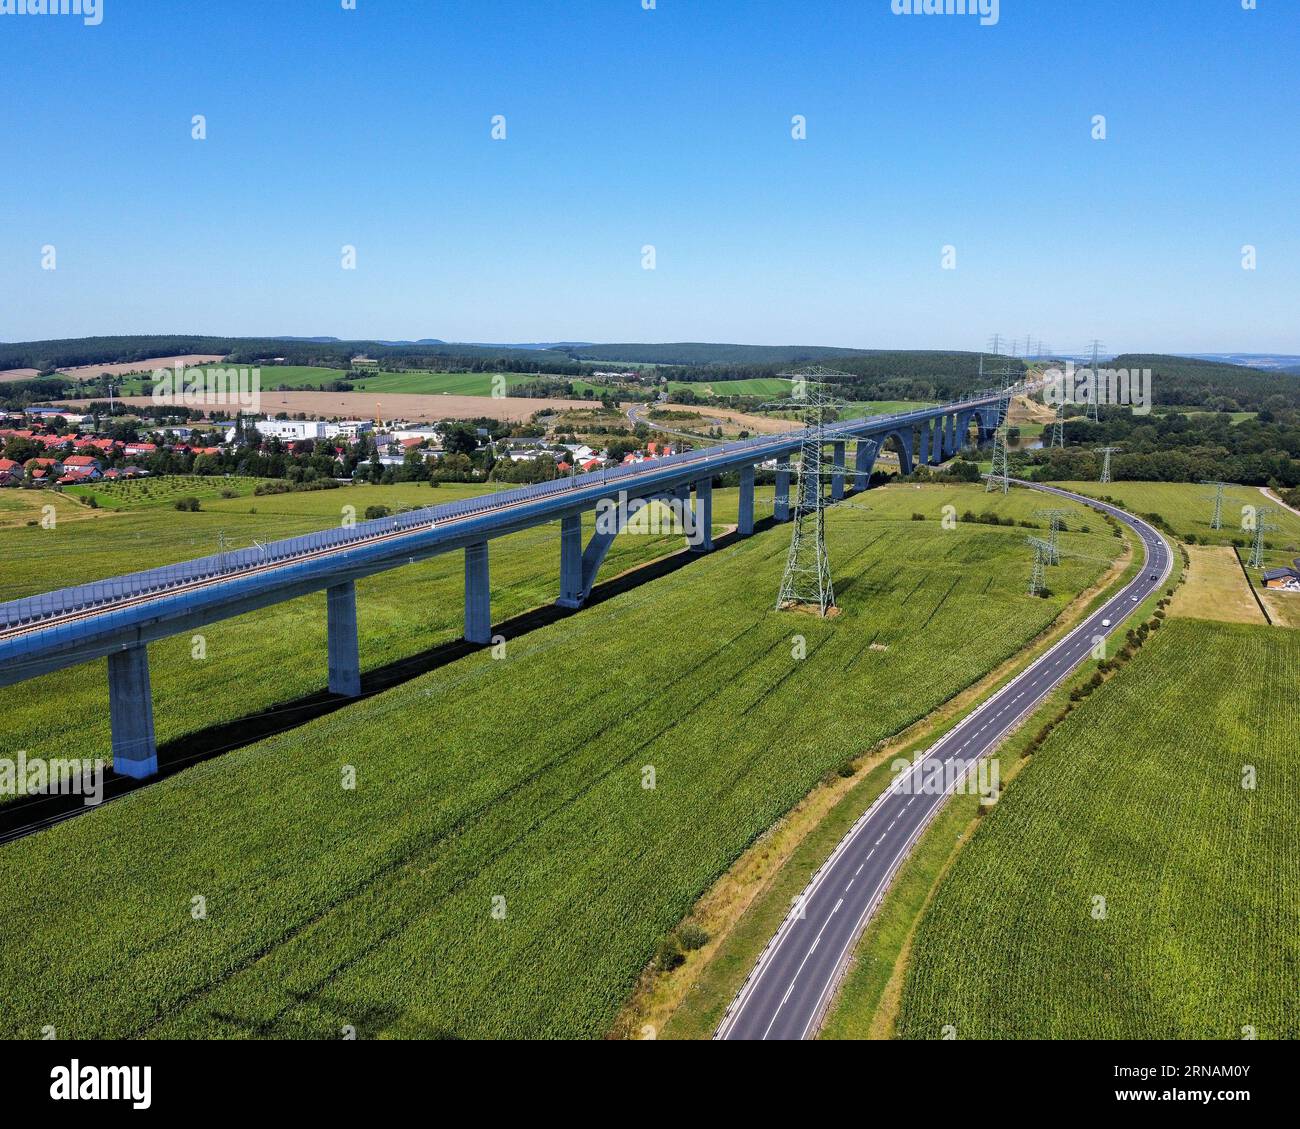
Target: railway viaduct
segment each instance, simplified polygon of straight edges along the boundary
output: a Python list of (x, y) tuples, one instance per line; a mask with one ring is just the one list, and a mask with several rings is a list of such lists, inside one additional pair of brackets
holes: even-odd
[[(718, 474), (737, 473), (740, 484), (738, 535), (753, 535), (755, 472), (765, 462), (785, 463), (799, 451), (801, 431), (744, 440), (648, 462), (497, 493), (81, 585), (0, 604), (0, 686), (10, 685), (77, 664), (106, 657), (114, 770), (132, 778), (145, 778), (158, 772), (148, 660), (148, 643), (323, 589), (327, 593), (328, 685), (333, 694), (354, 697), (362, 692), (355, 586), (358, 579), (447, 552), (464, 552), (464, 636), (474, 644), (490, 643), (489, 543), (492, 539), (541, 524), (559, 522), (559, 604), (575, 609), (585, 603), (616, 532), (599, 528), (584, 546), (582, 515), (615, 501), (630, 511), (659, 498), (693, 508), (691, 548), (702, 553), (712, 549), (712, 484)], [(842, 422), (824, 429), (832, 467), (831, 500), (866, 489), (878, 451), (892, 440), (904, 475), (920, 464), (936, 465), (956, 454), (978, 428), (977, 440), (984, 443), (1002, 422), (1015, 389), (1005, 389), (934, 407)], [(791, 520), (790, 470), (777, 469), (774, 516), (778, 523)], [(854, 445), (853, 466), (846, 461), (850, 442)]]

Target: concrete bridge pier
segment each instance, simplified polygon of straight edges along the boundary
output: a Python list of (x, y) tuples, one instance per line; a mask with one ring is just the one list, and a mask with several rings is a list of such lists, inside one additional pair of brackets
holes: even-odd
[(356, 605), (355, 582), (350, 581), (327, 589), (328, 675), (328, 687), (331, 693), (348, 697), (359, 697), (361, 690), (358, 625)]
[(711, 552), (713, 547), (712, 530), (713, 507), (712, 502), (712, 478), (705, 478), (694, 483), (695, 498), (694, 511), (694, 529), (692, 535), (688, 540), (689, 547), (695, 552)]
[(755, 483), (755, 468), (752, 464), (741, 467), (739, 474), (738, 536), (749, 537), (754, 533)]
[(488, 543), (484, 541), (466, 546), (465, 554), (465, 640), (471, 643), (483, 645), (491, 642), (491, 618)]
[(158, 770), (147, 648), (144, 644), (137, 644), (108, 655), (109, 700), (114, 772), (136, 779), (142, 779), (155, 775)]
[(930, 463), (930, 425), (927, 420), (919, 426), (919, 444), (917, 456), (917, 462), (921, 465), (926, 465)]
[(855, 445), (855, 461), (854, 488), (855, 492), (862, 492), (868, 489), (875, 444), (867, 440), (859, 439)]
[(969, 442), (969, 431), (972, 414), (968, 412), (958, 414), (955, 418), (955, 443), (956, 451), (960, 452)]
[[(777, 470), (776, 475), (774, 506), (774, 517), (776, 522), (783, 523), (790, 521), (790, 510), (789, 501), (791, 474), (790, 470)], [(788, 460), (788, 456), (777, 456), (780, 461)]]
[(561, 607), (578, 608), (583, 602), (583, 570), (582, 566), (583, 550), (581, 515), (575, 514), (561, 518), (560, 544), (561, 550), (560, 573), (560, 596), (557, 602)]
[(832, 501), (843, 500), (845, 488), (846, 441), (836, 441), (832, 444), (833, 452), (833, 470), (831, 494)]
[(944, 460), (944, 453), (945, 443), (943, 427), (944, 423), (943, 416), (926, 425), (931, 429), (930, 462), (932, 466), (939, 466)]

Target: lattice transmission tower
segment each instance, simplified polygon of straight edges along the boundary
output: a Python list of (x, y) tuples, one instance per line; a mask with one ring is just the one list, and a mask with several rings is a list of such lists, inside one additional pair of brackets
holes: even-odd
[(991, 472), (986, 478), (986, 493), (999, 489), (1004, 495), (1010, 492), (1010, 477), (1008, 439), (1008, 422), (1010, 405), (1016, 384), (1009, 360), (1002, 374), (1001, 399), (999, 410), (999, 423), (994, 434), (994, 445)]
[(1091, 377), (1091, 390), (1088, 401), (1086, 418), (1090, 421), (1096, 423), (1100, 423), (1099, 406), (1101, 395), (1099, 376), (1099, 357), (1102, 343), (1094, 339), (1092, 344)]
[(1223, 526), (1222, 521), (1226, 488), (1235, 484), (1216, 481), (1203, 481), (1202, 485), (1215, 488), (1215, 494), (1204, 499), (1213, 503), (1213, 513), (1210, 527), (1214, 530), (1221, 530)]
[(1255, 568), (1262, 568), (1264, 564), (1265, 543), (1264, 538), (1266, 532), (1277, 531), (1279, 527), (1267, 519), (1277, 512), (1277, 507), (1269, 506), (1263, 506), (1255, 509), (1254, 514), (1255, 525), (1251, 556), (1248, 563), (1248, 567)]
[(1004, 423), (999, 425), (995, 432), (991, 472), (986, 477), (986, 494), (998, 489), (1004, 494), (1009, 493), (1010, 485), (1009, 455), (1008, 450), (1008, 429)]
[(1064, 518), (1071, 514), (1071, 510), (1061, 509), (1036, 509), (1034, 515), (1048, 518), (1050, 528), (1048, 561), (1048, 565), (1059, 565), (1061, 561), (1060, 538)]
[(1034, 559), (1028, 595), (1039, 596), (1045, 588), (1045, 568), (1053, 552), (1053, 548), (1048, 542), (1036, 537), (1028, 537), (1027, 542), (1034, 550)]
[(1112, 455), (1120, 451), (1120, 447), (1105, 447), (1095, 449), (1095, 453), (1103, 454), (1103, 464), (1099, 481), (1102, 484), (1109, 484), (1112, 480), (1111, 473)]
[(827, 480), (850, 473), (846, 467), (826, 466), (825, 447), (832, 440), (827, 433), (828, 425), (838, 420), (838, 410), (847, 403), (831, 393), (831, 383), (851, 379), (845, 374), (819, 367), (784, 375), (794, 386), (791, 399), (798, 403), (805, 427), (801, 437), (799, 460), (796, 464), (779, 464), (777, 469), (791, 473), (794, 496), (791, 502), (793, 530), (776, 606), (780, 610), (802, 607), (815, 608), (820, 616), (826, 616), (835, 606), (834, 589), (825, 537), (825, 510), (831, 502), (826, 493)]

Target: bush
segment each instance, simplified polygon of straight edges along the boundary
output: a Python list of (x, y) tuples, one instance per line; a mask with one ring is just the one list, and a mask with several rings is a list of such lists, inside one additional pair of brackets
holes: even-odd
[(669, 972), (678, 967), (685, 961), (685, 955), (682, 950), (675, 934), (670, 934), (660, 942), (655, 955), (655, 965), (662, 972)]
[(700, 949), (709, 941), (710, 937), (706, 930), (694, 922), (687, 922), (678, 930), (677, 934), (681, 949), (688, 952)]
[(179, 511), (190, 512), (199, 512), (201, 508), (200, 500), (196, 497), (192, 496), (186, 496), (177, 500), (174, 505), (175, 509)]
[(375, 520), (390, 516), (391, 511), (388, 506), (380, 504), (368, 506), (364, 513), (365, 520)]

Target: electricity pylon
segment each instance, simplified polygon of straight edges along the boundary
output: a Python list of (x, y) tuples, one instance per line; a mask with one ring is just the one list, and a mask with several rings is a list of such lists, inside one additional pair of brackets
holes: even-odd
[(1055, 408), (1055, 417), (1050, 426), (1048, 449), (1064, 448), (1063, 433), (1063, 403), (1059, 398)]
[(1029, 537), (1026, 542), (1033, 548), (1035, 554), (1030, 583), (1029, 596), (1039, 596), (1045, 587), (1045, 567), (1053, 551), (1052, 546), (1041, 539), (1034, 537)]
[(1087, 419), (1092, 422), (1100, 423), (1099, 408), (1100, 395), (1099, 372), (1099, 354), (1102, 344), (1094, 338), (1092, 345), (1092, 359), (1091, 366), (1092, 370), (1091, 391), (1088, 402)]
[(834, 422), (844, 401), (836, 399), (830, 392), (828, 378), (850, 379), (844, 374), (818, 368), (785, 375), (794, 382), (792, 397), (799, 404), (805, 427), (801, 437), (799, 463), (778, 464), (777, 469), (790, 472), (794, 476), (793, 524), (792, 537), (776, 606), (778, 610), (803, 606), (815, 608), (824, 617), (836, 604), (825, 538), (826, 479), (850, 473), (846, 467), (824, 466), (828, 423)]
[(1034, 515), (1049, 518), (1050, 528), (1050, 536), (1048, 560), (1048, 565), (1057, 565), (1061, 564), (1060, 535), (1064, 517), (1071, 515), (1071, 511), (1063, 509), (1037, 509)]
[(1254, 514), (1255, 526), (1251, 557), (1247, 565), (1252, 568), (1262, 568), (1264, 564), (1264, 555), (1265, 549), (1264, 534), (1269, 531), (1276, 531), (1279, 527), (1266, 519), (1277, 512), (1277, 508), (1272, 506), (1263, 506), (1255, 509)]
[(1202, 485), (1217, 488), (1214, 497), (1206, 497), (1206, 500), (1213, 502), (1214, 506), (1211, 528), (1215, 530), (1222, 530), (1222, 518), (1225, 495), (1225, 488), (1234, 484), (1217, 481), (1203, 481)]
[(990, 474), (986, 476), (986, 494), (999, 488), (1004, 495), (1008, 493), (1010, 488), (1009, 458), (1007, 444), (1007, 428), (1004, 422), (998, 426), (995, 433), (992, 465)]
[(1099, 482), (1102, 484), (1108, 484), (1112, 481), (1111, 474), (1111, 458), (1113, 454), (1118, 452), (1122, 449), (1118, 447), (1105, 447), (1095, 449), (1095, 453), (1104, 455), (1103, 465)]

